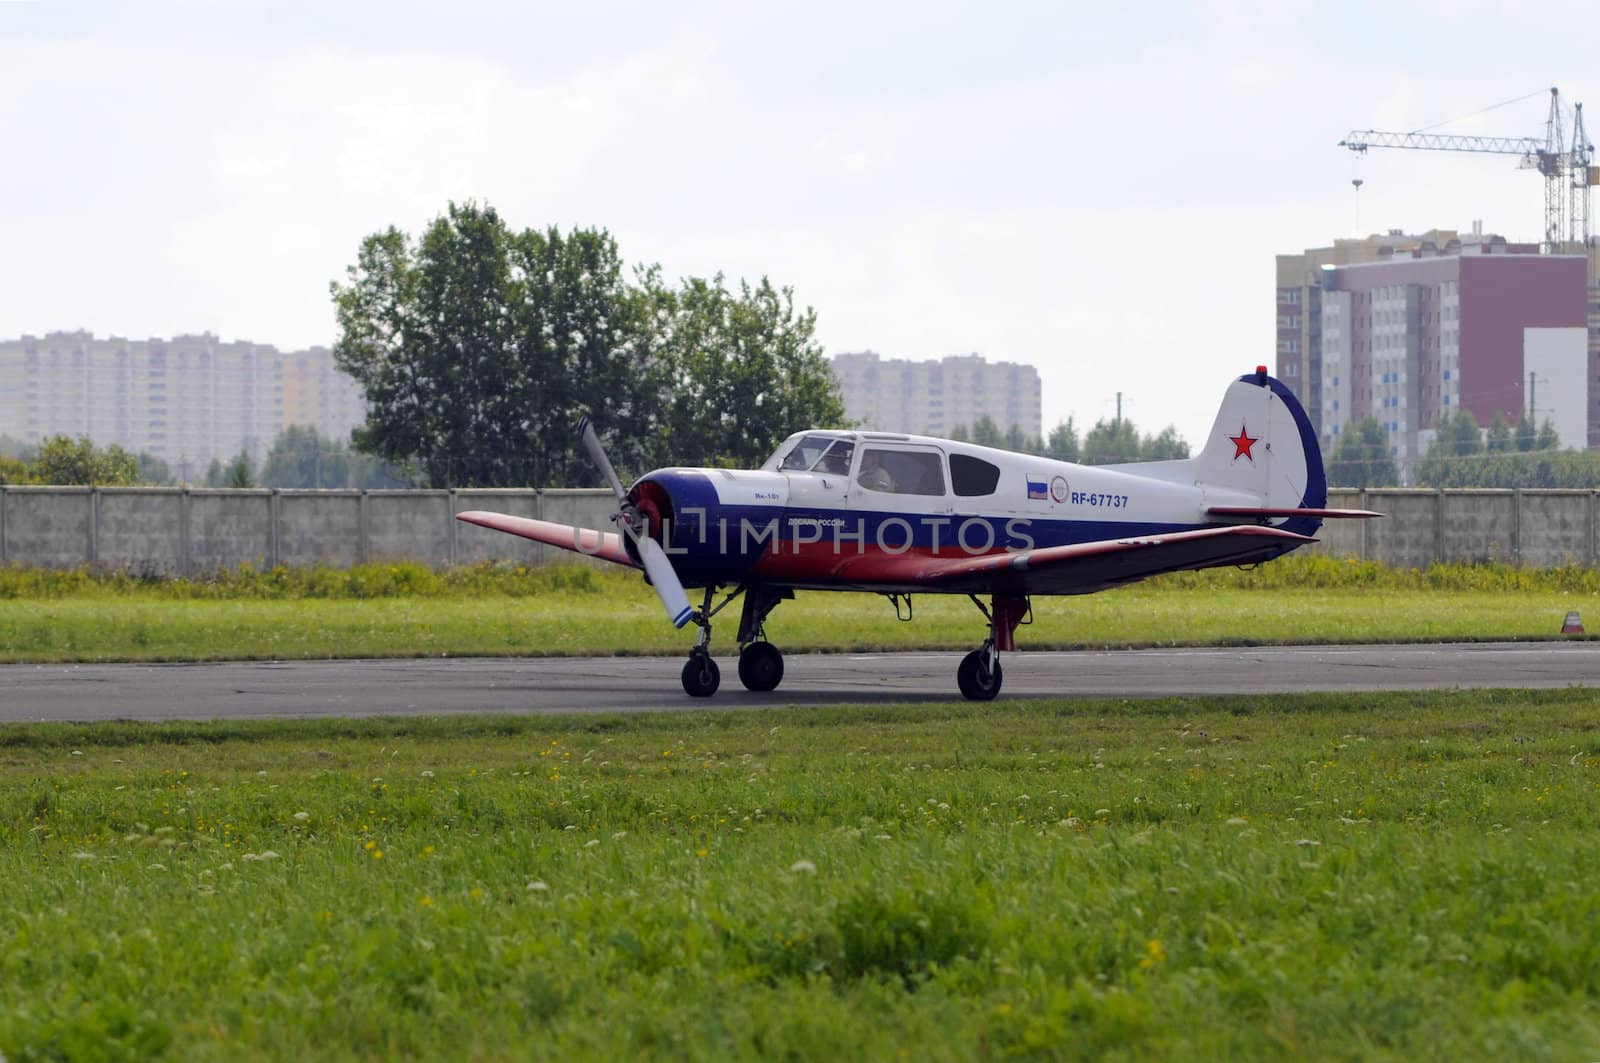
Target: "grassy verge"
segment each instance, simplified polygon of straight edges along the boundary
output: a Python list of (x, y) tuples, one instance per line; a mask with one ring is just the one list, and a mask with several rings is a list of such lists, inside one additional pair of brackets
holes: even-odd
[[(373, 598), (168, 598), (137, 594), (0, 600), (0, 661), (148, 661), (403, 656), (677, 654), (687, 649), (691, 637), (670, 627), (651, 592), (636, 579), (597, 579), (593, 586), (531, 595), (386, 596)], [(1198, 584), (1170, 586), (1144, 585), (1088, 596), (1036, 599), (1034, 623), (1018, 631), (1019, 646), (1033, 649), (1147, 646), (1532, 639), (1557, 637), (1566, 611), (1579, 608), (1600, 624), (1600, 595), (1555, 589), (1454, 590), (1378, 587), (1245, 587)], [(982, 620), (964, 597), (918, 596), (914, 622), (897, 624), (890, 606), (878, 595), (803, 593), (771, 615), (767, 635), (785, 651), (971, 648), (982, 638)], [(728, 647), (737, 629), (737, 602), (716, 623), (717, 645)]]
[(1422, 694), (854, 708), (568, 720), (545, 718), (24, 727), (0, 728), (0, 884), (0, 1050), (8, 1057), (461, 1057), (998, 1056), (1217, 1058), (1270, 1056), (1587, 1057), (1600, 1050), (1600, 852), (1591, 841), (1600, 806), (1600, 735), (1587, 693)]

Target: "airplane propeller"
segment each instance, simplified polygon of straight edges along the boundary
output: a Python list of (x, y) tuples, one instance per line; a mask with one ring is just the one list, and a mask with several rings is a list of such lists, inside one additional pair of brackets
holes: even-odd
[(579, 426), (584, 448), (601, 472), (619, 502), (619, 511), (614, 519), (619, 531), (635, 544), (646, 572), (662, 603), (669, 618), (676, 628), (681, 628), (693, 618), (694, 611), (689, 604), (685, 590), (660, 544), (647, 535), (648, 529), (630, 500), (605, 452), (591, 421), (586, 415)]

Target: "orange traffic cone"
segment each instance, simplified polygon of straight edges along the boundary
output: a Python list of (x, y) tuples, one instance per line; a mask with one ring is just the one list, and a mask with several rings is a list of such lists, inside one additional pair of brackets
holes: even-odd
[(1561, 634), (1572, 634), (1581, 635), (1585, 633), (1578, 610), (1574, 610), (1567, 613), (1561, 630)]

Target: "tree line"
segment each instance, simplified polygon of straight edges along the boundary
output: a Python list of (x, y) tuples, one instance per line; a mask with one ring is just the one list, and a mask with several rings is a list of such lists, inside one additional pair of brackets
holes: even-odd
[[(1537, 426), (1525, 412), (1514, 425), (1497, 414), (1485, 431), (1468, 410), (1441, 417), (1431, 444), (1408, 478), (1416, 486), (1458, 488), (1600, 488), (1600, 452), (1559, 448), (1559, 438), (1550, 420)], [(1402, 473), (1386, 431), (1378, 420), (1369, 418), (1346, 427), (1324, 462), (1330, 487), (1387, 487), (1401, 484)]]
[(358, 449), (414, 470), (426, 486), (595, 486), (600, 481), (575, 432), (581, 415), (591, 414), (624, 478), (666, 464), (754, 466), (798, 427), (844, 427), (844, 413), (835, 380), (814, 337), (815, 312), (796, 309), (792, 291), (762, 280), (730, 287), (721, 274), (666, 283), (658, 266), (637, 266), (628, 277), (615, 240), (605, 229), (511, 229), (491, 206), (453, 203), (416, 238), (393, 227), (365, 238), (344, 282), (331, 285), (340, 330), (333, 357), (365, 390), (369, 415), (354, 436)]
[[(398, 469), (307, 426), (288, 426), (275, 440), (259, 467), (243, 450), (228, 461), (213, 460), (199, 486), (245, 488), (392, 488), (412, 486), (412, 478), (405, 469)], [(0, 484), (35, 485), (170, 486), (180, 483), (166, 462), (147, 453), (133, 454), (118, 445), (96, 446), (89, 438), (56, 435), (32, 447), (7, 438), (0, 438)]]
[(1175, 427), (1171, 425), (1154, 435), (1143, 435), (1127, 418), (1101, 419), (1080, 439), (1073, 417), (1058, 423), (1045, 438), (1026, 436), (1017, 425), (1003, 433), (991, 418), (986, 415), (978, 418), (971, 427), (959, 424), (952, 432), (951, 439), (1087, 465), (1100, 465), (1147, 461), (1183, 459), (1190, 456), (1190, 445), (1179, 436)]

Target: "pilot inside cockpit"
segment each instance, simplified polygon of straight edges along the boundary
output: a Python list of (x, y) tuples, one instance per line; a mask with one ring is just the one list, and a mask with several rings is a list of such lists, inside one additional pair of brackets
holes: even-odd
[(813, 468), (814, 472), (848, 476), (854, 445), (848, 441), (841, 440), (836, 442)]

